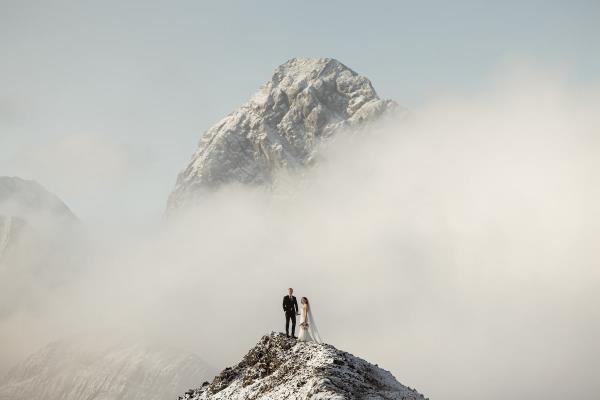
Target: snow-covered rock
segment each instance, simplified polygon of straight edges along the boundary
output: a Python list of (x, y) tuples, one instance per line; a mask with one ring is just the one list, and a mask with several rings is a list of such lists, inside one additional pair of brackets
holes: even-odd
[(301, 343), (280, 333), (272, 333), (263, 337), (256, 346), (249, 351), (239, 364), (231, 368), (226, 368), (211, 383), (205, 382), (201, 388), (190, 390), (180, 397), (197, 400), (242, 400), (251, 399), (256, 400), (293, 399), (334, 400), (353, 399), (424, 400), (425, 398), (415, 390), (399, 383), (391, 373), (353, 355), (326, 344), (308, 343)]
[(251, 185), (273, 185), (276, 172), (280, 169), (292, 170), (309, 165), (314, 161), (318, 144), (343, 130), (356, 130), (386, 114), (401, 110), (394, 101), (380, 99), (368, 79), (358, 74), (337, 60), (328, 58), (314, 59), (296, 58), (288, 61), (276, 69), (272, 77), (249, 101), (207, 130), (200, 140), (198, 148), (187, 168), (179, 174), (175, 188), (168, 201), (167, 212), (192, 204), (197, 197), (224, 184), (234, 182)]
[(194, 383), (206, 378), (212, 372), (204, 361), (194, 354), (153, 344), (119, 340), (113, 341), (102, 338), (89, 336), (66, 339), (49, 344), (29, 357), (11, 370), (0, 382), (0, 400), (81, 400), (85, 399), (104, 400), (161, 400), (175, 397)]

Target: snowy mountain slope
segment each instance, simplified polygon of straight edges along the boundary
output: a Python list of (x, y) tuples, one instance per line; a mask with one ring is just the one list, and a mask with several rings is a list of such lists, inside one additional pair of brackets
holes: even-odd
[(317, 144), (343, 130), (356, 130), (386, 114), (401, 110), (394, 101), (380, 99), (368, 79), (361, 76), (337, 60), (327, 58), (317, 59), (294, 58), (288, 61), (276, 69), (272, 77), (249, 101), (207, 130), (201, 139), (197, 150), (187, 168), (179, 174), (175, 188), (169, 198), (167, 210), (169, 212), (193, 203), (198, 196), (223, 184), (234, 182), (253, 185), (270, 185), (274, 183), (275, 174), (278, 169), (292, 170), (309, 165), (314, 161)]
[(79, 337), (52, 343), (33, 354), (11, 370), (0, 382), (0, 400), (81, 400), (85, 399), (104, 400), (148, 400), (172, 398), (195, 382), (206, 378), (211, 370), (197, 355), (152, 344), (125, 341), (113, 342), (104, 338), (92, 337)]
[(198, 400), (234, 400), (311, 399), (332, 400), (353, 399), (424, 400), (425, 398), (415, 390), (400, 384), (389, 372), (330, 345), (322, 345), (315, 343), (301, 343), (280, 333), (272, 333), (263, 337), (255, 347), (250, 350), (238, 365), (224, 370), (211, 383), (205, 382), (201, 388), (188, 391), (183, 397)]

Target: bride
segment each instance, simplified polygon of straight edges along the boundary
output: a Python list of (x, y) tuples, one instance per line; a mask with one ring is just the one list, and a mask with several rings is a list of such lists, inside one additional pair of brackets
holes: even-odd
[(304, 342), (314, 341), (318, 343), (322, 343), (322, 340), (320, 336), (313, 317), (309, 303), (308, 299), (306, 297), (302, 297), (301, 302), (302, 306), (302, 310), (300, 326), (300, 332), (297, 340)]

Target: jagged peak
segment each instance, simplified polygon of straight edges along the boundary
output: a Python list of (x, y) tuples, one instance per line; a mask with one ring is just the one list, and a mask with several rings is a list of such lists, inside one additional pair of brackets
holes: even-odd
[(257, 92), (251, 99), (250, 104), (264, 105), (274, 97), (279, 97), (279, 93), (284, 93), (288, 102), (293, 101), (301, 93), (305, 92), (310, 88), (323, 103), (330, 103), (333, 98), (324, 94), (328, 92), (337, 93), (348, 98), (360, 97), (366, 100), (375, 100), (379, 98), (369, 79), (360, 75), (336, 59), (330, 58), (292, 58), (276, 68), (270, 80), (264, 85)]
[(316, 78), (321, 74), (327, 72), (335, 72), (339, 73), (346, 71), (354, 76), (358, 75), (357, 73), (336, 59), (330, 58), (292, 58), (279, 66), (275, 69), (272, 80), (275, 82), (277, 78), (289, 77), (297, 79), (308, 78)]

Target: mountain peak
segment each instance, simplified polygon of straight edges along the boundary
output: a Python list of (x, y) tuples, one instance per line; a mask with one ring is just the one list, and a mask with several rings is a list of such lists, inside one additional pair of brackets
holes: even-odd
[(330, 345), (312, 342), (304, 343), (287, 337), (283, 334), (273, 332), (262, 337), (258, 343), (245, 355), (241, 362), (232, 368), (225, 368), (211, 383), (205, 382), (202, 387), (186, 392), (185, 398), (197, 400), (218, 400), (222, 399), (239, 400), (252, 398), (256, 400), (279, 399), (303, 399), (312, 398), (326, 400), (356, 399), (421, 400), (426, 399), (415, 390), (400, 384), (389, 372)]
[(348, 71), (353, 75), (359, 75), (337, 60), (330, 58), (292, 58), (275, 69), (272, 79), (272, 82), (276, 82), (287, 77), (291, 79), (313, 79), (317, 77), (321, 74), (327, 71), (335, 71), (339, 73), (343, 71)]
[(229, 183), (270, 186), (274, 184), (277, 171), (282, 169), (295, 170), (312, 165), (320, 143), (343, 131), (359, 129), (387, 114), (400, 109), (394, 101), (380, 99), (369, 80), (355, 72), (337, 60), (329, 58), (293, 58), (276, 68), (272, 76), (249, 101), (207, 130), (202, 137), (189, 165), (178, 177), (176, 186), (169, 199), (168, 212), (194, 203), (202, 194)]

